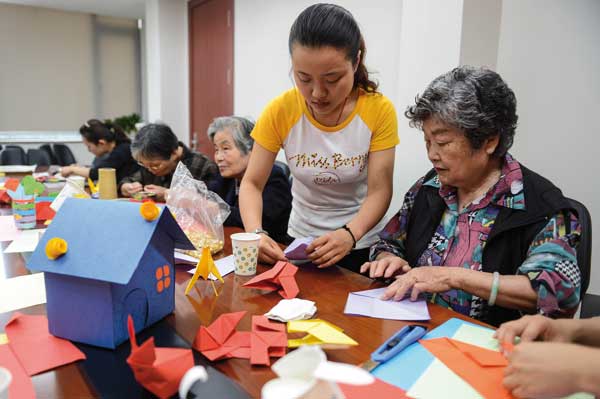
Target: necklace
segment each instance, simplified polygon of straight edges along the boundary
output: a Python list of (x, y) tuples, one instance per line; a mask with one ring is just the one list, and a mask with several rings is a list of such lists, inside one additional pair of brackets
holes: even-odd
[(476, 193), (469, 196), (473, 198), (472, 199), (459, 208), (464, 211), (466, 209), (476, 201), (481, 200), (497, 183), (500, 179), (503, 171), (499, 170), (494, 172), (490, 180), (490, 184), (484, 185), (475, 192)]
[[(339, 123), (347, 102), (348, 98), (348, 96), (347, 96), (342, 104), (340, 111), (335, 122), (334, 126), (337, 126)], [(317, 118), (315, 116), (313, 108), (309, 105), (308, 106), (308, 107), (313, 118), (313, 119), (317, 120)]]

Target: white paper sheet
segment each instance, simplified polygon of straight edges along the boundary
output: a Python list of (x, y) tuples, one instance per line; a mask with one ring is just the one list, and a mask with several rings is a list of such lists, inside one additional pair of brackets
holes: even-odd
[[(228, 256), (214, 261), (217, 268), (222, 277), (234, 271), (235, 269), (235, 259), (233, 255)], [(190, 274), (194, 274), (195, 268), (188, 271)], [(209, 275), (209, 279), (216, 280), (216, 277)], [(196, 259), (196, 264), (198, 261)]]
[(44, 273), (38, 273), (0, 280), (0, 313), (10, 312), (16, 310), (40, 304), (46, 303), (46, 296), (44, 278)]
[(37, 246), (41, 235), (46, 230), (42, 229), (33, 229), (31, 230), (22, 230), (20, 234), (4, 251), (4, 253), (16, 253), (33, 252)]

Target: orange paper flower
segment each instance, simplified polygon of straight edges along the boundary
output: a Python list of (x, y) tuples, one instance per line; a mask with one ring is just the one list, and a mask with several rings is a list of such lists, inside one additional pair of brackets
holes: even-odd
[(54, 237), (47, 242), (45, 249), (46, 254), (49, 259), (54, 260), (63, 255), (67, 252), (68, 248), (67, 242), (63, 238)]
[(145, 220), (150, 221), (154, 221), (159, 216), (160, 212), (160, 210), (153, 201), (145, 201), (147, 202), (143, 202), (140, 206), (140, 213)]

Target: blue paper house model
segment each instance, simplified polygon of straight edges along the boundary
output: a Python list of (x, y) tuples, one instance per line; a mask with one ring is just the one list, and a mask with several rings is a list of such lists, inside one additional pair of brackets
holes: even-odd
[[(46, 289), (49, 330), (53, 335), (75, 341), (112, 349), (128, 339), (127, 326), (127, 316), (131, 314), (138, 332), (174, 311), (175, 272), (174, 267), (174, 248), (195, 249), (166, 207), (162, 209), (158, 218), (148, 223), (139, 213), (140, 203), (83, 199), (67, 199), (44, 234), (28, 263), (28, 268), (35, 271), (44, 271)], [(56, 260), (51, 260), (45, 255), (46, 242), (55, 236), (67, 241), (68, 251)]]

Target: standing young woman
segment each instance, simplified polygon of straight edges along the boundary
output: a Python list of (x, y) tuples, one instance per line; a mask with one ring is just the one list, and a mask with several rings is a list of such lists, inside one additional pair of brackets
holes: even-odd
[[(240, 208), (246, 230), (262, 233), (262, 205), (261, 194), (270, 173), (278, 151), (283, 147), (293, 178), (292, 193), (294, 199), (287, 233), (293, 237), (317, 236), (308, 248), (309, 258), (322, 268), (337, 264), (357, 272), (362, 263), (368, 259), (369, 246), (377, 241), (376, 233), (382, 226), (381, 221), (391, 201), (395, 146), (399, 143), (395, 109), (391, 102), (377, 91), (377, 84), (370, 80), (364, 63), (365, 45), (359, 27), (350, 12), (340, 6), (328, 4), (317, 4), (307, 8), (298, 16), (291, 29), (288, 43), (296, 87), (284, 93), (269, 104), (259, 119), (252, 134), (255, 143), (247, 170), (242, 181), (240, 191)], [(285, 259), (283, 252), (267, 234), (262, 234), (260, 245), (260, 260), (269, 263)]]
[(66, 166), (62, 167), (60, 171), (63, 176), (77, 175), (90, 178), (93, 180), (98, 180), (98, 169), (103, 168), (112, 168), (116, 169), (117, 181), (133, 174), (139, 169), (139, 166), (132, 156), (130, 147), (131, 141), (119, 126), (111, 123), (105, 123), (96, 119), (92, 119), (83, 124), (79, 130), (84, 144), (91, 153), (95, 155), (94, 161), (91, 167), (75, 165)]

